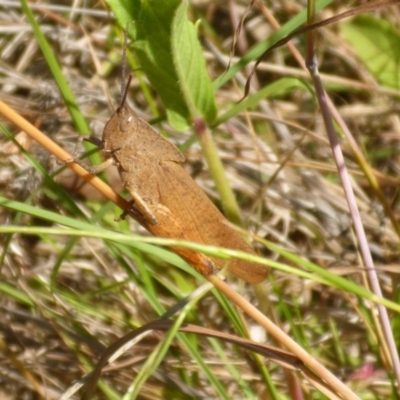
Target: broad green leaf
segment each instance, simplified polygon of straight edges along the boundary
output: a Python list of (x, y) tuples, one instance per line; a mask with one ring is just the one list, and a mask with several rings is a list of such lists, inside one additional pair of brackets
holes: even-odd
[(195, 26), (187, 17), (187, 1), (183, 1), (177, 10), (173, 20), (172, 29), (172, 53), (174, 62), (183, 96), (190, 111), (192, 119), (201, 114), (209, 124), (215, 119), (216, 113), (216, 106), (213, 87), (207, 72), (206, 65), (197, 35), (197, 31)]
[(128, 22), (134, 22), (133, 27), (129, 31), (140, 67), (146, 75), (154, 88), (160, 96), (165, 106), (169, 122), (177, 131), (188, 129), (189, 111), (181, 95), (177, 74), (174, 67), (171, 49), (171, 25), (174, 13), (181, 0), (136, 0), (133, 6), (130, 0), (106, 0), (115, 15), (120, 25), (124, 30)]
[(344, 22), (340, 24), (340, 30), (345, 39), (352, 45), (358, 56), (374, 76), (378, 82), (384, 86), (391, 87), (396, 89), (400, 89), (400, 32), (393, 27), (389, 22), (367, 15), (361, 15), (348, 22)]
[[(130, 31), (136, 56), (142, 69), (161, 98), (165, 106), (169, 122), (176, 130), (181, 131), (189, 127), (194, 117), (201, 115), (209, 122), (215, 118), (216, 110), (214, 95), (194, 26), (187, 18), (186, 10), (188, 5), (180, 0), (136, 0), (132, 4), (127, 0), (107, 0), (108, 4), (114, 13), (123, 29), (129, 21), (135, 21), (134, 28)], [(196, 62), (196, 68), (193, 68), (193, 62)], [(180, 34), (189, 36), (176, 37)]]
[(120, 25), (123, 29), (134, 20), (134, 16), (137, 15), (140, 11), (141, 4), (141, 0), (106, 0), (106, 2), (112, 11)]
[(162, 99), (167, 112), (168, 119), (171, 125), (177, 130), (181, 131), (187, 129), (190, 112), (181, 94), (181, 89), (179, 85), (179, 79), (174, 66), (171, 48), (171, 26), (174, 13), (176, 8), (180, 2), (179, 0), (162, 1), (152, 0), (142, 1), (142, 8), (136, 20), (137, 30), (137, 36), (134, 42), (135, 53), (142, 69)]

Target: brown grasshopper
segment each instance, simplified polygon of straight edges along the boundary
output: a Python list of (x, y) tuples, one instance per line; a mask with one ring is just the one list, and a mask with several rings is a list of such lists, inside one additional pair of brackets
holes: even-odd
[[(126, 103), (127, 91), (130, 83), (129, 79), (120, 104), (114, 114), (104, 128), (102, 140), (92, 138), (88, 140), (100, 147), (107, 157), (106, 161), (96, 166), (85, 167), (90, 173), (97, 174), (112, 165), (117, 166), (123, 185), (132, 197), (132, 209), (129, 210), (142, 225), (155, 236), (159, 237), (185, 240), (197, 243), (223, 247), (255, 254), (254, 250), (246, 242), (235, 229), (229, 226), (226, 219), (190, 176), (182, 167), (185, 158), (178, 149), (133, 112)], [(269, 271), (264, 266), (238, 259), (226, 260), (206, 256), (191, 249), (173, 247), (172, 249), (186, 260), (200, 273), (207, 276), (227, 266), (227, 270), (237, 277), (253, 284), (262, 282)]]

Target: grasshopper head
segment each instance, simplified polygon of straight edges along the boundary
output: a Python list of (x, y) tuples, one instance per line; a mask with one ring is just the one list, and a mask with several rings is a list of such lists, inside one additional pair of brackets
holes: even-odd
[(121, 104), (117, 109), (114, 114), (106, 125), (103, 132), (103, 151), (108, 152), (113, 152), (119, 150), (127, 145), (132, 139), (136, 131), (137, 131), (138, 119), (137, 115), (125, 104)]
[(103, 151), (110, 153), (117, 151), (126, 146), (130, 142), (132, 141), (133, 137), (137, 131), (138, 121), (137, 115), (130, 108), (126, 103), (127, 93), (131, 82), (132, 76), (129, 76), (128, 81), (125, 87), (122, 87), (121, 98), (120, 104), (116, 111), (104, 128), (102, 142)]

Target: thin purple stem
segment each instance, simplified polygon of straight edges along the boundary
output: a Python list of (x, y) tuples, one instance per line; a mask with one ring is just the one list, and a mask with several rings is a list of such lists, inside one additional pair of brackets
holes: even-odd
[[(320, 78), (317, 61), (314, 49), (314, 40), (311, 39), (308, 43), (309, 47), (307, 53), (307, 57), (306, 64), (311, 76), (319, 103), (321, 112), (327, 132), (333, 155), (343, 187), (356, 234), (360, 250), (366, 269), (372, 291), (378, 296), (383, 297), (375, 267), (373, 261), (357, 204), (352, 187), (351, 182), (335, 129), (329, 108), (330, 102), (325, 92)], [(394, 372), (396, 377), (398, 392), (400, 387), (400, 362), (387, 311), (384, 305), (376, 304), (392, 360)]]

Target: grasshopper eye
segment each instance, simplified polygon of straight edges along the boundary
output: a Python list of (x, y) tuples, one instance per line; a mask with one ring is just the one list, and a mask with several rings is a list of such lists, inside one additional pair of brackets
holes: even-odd
[(123, 118), (120, 123), (120, 129), (122, 132), (126, 132), (132, 130), (134, 127), (136, 122), (136, 118), (132, 115), (130, 115), (128, 116)]

